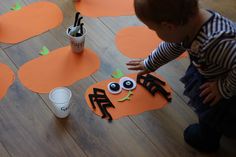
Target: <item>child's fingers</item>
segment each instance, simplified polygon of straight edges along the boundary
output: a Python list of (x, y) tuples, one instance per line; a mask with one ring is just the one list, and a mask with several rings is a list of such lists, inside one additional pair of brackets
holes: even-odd
[(136, 66), (140, 64), (139, 62), (129, 62), (127, 63), (126, 64), (126, 65), (131, 66)]
[(209, 87), (209, 83), (204, 83), (204, 84), (200, 86), (201, 91), (202, 90)]
[(143, 62), (143, 59), (133, 59), (135, 60), (131, 60), (127, 63), (132, 63), (130, 64), (135, 63), (139, 63)]
[(211, 93), (211, 92), (210, 88), (204, 87), (206, 88), (201, 88), (203, 89), (199, 88), (203, 91), (201, 91), (199, 96), (202, 97), (204, 97), (210, 93)]
[(140, 66), (132, 66), (134, 67), (129, 67), (128, 70), (142, 70), (144, 69)]
[(211, 102), (210, 106), (213, 106), (218, 103), (221, 98), (217, 97), (216, 96), (212, 102)]
[(212, 93), (210, 93), (204, 98), (203, 103), (206, 104), (212, 101), (213, 99), (214, 101), (215, 95)]
[(139, 64), (143, 61), (136, 60), (132, 60), (127, 63), (125, 64)]

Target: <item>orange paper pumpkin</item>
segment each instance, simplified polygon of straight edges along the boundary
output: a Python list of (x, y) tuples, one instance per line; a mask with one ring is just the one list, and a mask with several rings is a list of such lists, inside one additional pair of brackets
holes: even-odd
[(100, 64), (99, 57), (98, 59), (97, 55), (90, 50), (85, 48), (83, 52), (78, 54), (71, 51), (70, 46), (58, 49), (51, 52), (47, 55), (39, 57), (26, 63), (22, 66), (20, 68), (18, 72), (19, 78), (23, 85), (31, 90), (35, 92), (42, 93), (49, 93), (53, 88), (61, 86), (68, 86), (72, 84), (81, 79), (85, 78), (93, 73), (99, 68)]
[[(146, 58), (162, 41), (156, 34), (155, 32), (149, 29), (145, 26), (134, 26), (126, 28), (125, 28), (119, 31), (116, 36), (115, 40), (117, 47), (121, 53), (130, 58)], [(187, 53), (183, 53), (178, 59), (185, 58), (187, 57)]]
[(63, 15), (60, 9), (60, 8), (53, 3), (49, 2), (36, 2), (26, 6), (19, 10), (9, 12), (0, 16), (0, 42), (7, 43), (17, 43), (27, 39), (34, 36), (38, 35), (51, 29), (57, 26), (61, 23), (63, 19)]
[(0, 63), (0, 99), (2, 99), (6, 93), (11, 84), (14, 82), (15, 77), (13, 72), (7, 65)]
[(76, 10), (82, 13), (83, 15), (91, 17), (111, 16), (121, 16), (134, 15), (134, 13), (133, 0), (82, 0), (75, 3), (76, 7)]
[[(135, 115), (141, 113), (145, 111), (156, 109), (159, 109), (165, 106), (168, 102), (158, 91), (155, 95), (155, 96), (151, 95), (144, 87), (139, 84), (137, 84), (136, 88), (132, 90), (133, 95), (130, 96), (130, 100), (128, 100), (120, 102), (118, 100), (125, 97), (128, 93), (128, 91), (127, 90), (123, 90), (118, 94), (114, 94), (110, 93), (107, 87), (110, 82), (119, 82), (119, 79), (111, 78), (113, 79), (103, 81), (98, 83), (94, 84), (88, 88), (85, 94), (86, 101), (89, 107), (96, 114), (100, 116), (102, 116), (102, 114), (97, 105), (95, 110), (93, 108), (89, 98), (89, 94), (93, 94), (93, 88), (97, 88), (105, 90), (107, 96), (112, 103), (115, 107), (115, 108), (110, 107), (106, 109), (108, 110), (108, 111), (111, 115), (113, 119), (117, 119), (122, 117), (124, 116)], [(136, 81), (136, 78), (137, 74), (131, 74), (127, 76), (131, 78)], [(167, 90), (165, 91), (171, 92), (171, 88), (167, 85), (163, 87)], [(159, 78), (160, 78), (160, 76), (156, 74), (154, 75)]]

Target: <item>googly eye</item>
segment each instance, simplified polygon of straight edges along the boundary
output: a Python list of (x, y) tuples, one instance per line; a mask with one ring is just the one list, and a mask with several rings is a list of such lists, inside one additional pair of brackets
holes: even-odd
[(136, 85), (137, 85), (135, 81), (132, 79), (128, 77), (122, 77), (119, 82), (120, 85), (123, 89), (128, 90), (129, 90), (129, 91), (134, 89), (135, 87), (136, 89)]
[(115, 94), (117, 94), (121, 92), (122, 88), (121, 88), (119, 83), (111, 82), (108, 84), (108, 89), (110, 93)]

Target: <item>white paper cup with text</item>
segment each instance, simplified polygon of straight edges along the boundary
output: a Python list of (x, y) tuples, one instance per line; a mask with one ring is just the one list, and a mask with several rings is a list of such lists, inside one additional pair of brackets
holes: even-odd
[(67, 88), (63, 87), (57, 87), (59, 88), (54, 88), (54, 89), (50, 91), (49, 95), (49, 99), (50, 99), (53, 105), (53, 111), (56, 117), (60, 118), (64, 118), (68, 116), (70, 113), (70, 100), (72, 95), (71, 91)]
[(72, 32), (75, 28), (73, 26), (69, 26), (71, 27), (67, 28), (66, 33), (69, 39), (72, 51), (76, 53), (80, 53), (83, 52), (84, 48), (85, 40), (85, 38), (87, 31), (84, 26), (83, 29), (83, 34), (80, 36), (72, 36), (71, 34), (71, 30)]

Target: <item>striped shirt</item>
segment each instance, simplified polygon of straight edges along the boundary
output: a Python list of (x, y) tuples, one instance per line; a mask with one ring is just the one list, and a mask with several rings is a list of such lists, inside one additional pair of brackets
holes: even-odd
[(218, 83), (218, 88), (220, 92), (224, 98), (229, 98), (236, 94), (236, 24), (228, 19), (213, 11), (208, 11), (212, 13), (211, 17), (201, 28), (190, 45), (191, 46), (186, 47), (184, 42), (179, 44), (175, 43), (162, 42), (144, 61), (144, 64), (147, 69), (151, 71), (155, 71), (157, 69), (161, 66), (176, 58), (186, 51), (198, 61), (193, 62), (193, 64), (198, 70), (201, 74), (210, 79), (217, 79)]

